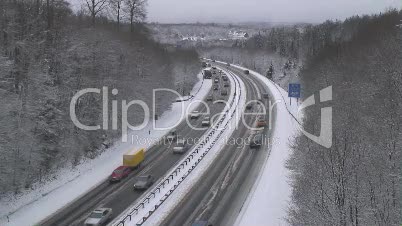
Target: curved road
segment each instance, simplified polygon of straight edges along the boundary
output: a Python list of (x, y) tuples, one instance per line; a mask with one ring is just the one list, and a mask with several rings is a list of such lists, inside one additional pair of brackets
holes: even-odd
[[(145, 159), (140, 168), (131, 173), (130, 176), (121, 181), (120, 183), (110, 184), (107, 179), (98, 186), (46, 219), (38, 224), (42, 226), (64, 226), (83, 225), (84, 221), (93, 210), (100, 207), (107, 207), (113, 209), (113, 217), (116, 217), (131, 205), (135, 201), (142, 196), (143, 192), (134, 191), (133, 186), (136, 177), (140, 175), (149, 174), (153, 175), (156, 180), (162, 178), (166, 172), (174, 166), (184, 156), (173, 154), (172, 150), (174, 145), (170, 146), (169, 145), (155, 145), (146, 152)], [(184, 120), (176, 129), (180, 137), (191, 138), (195, 139), (201, 137), (207, 130), (200, 131), (191, 129)], [(221, 112), (224, 108), (224, 104), (214, 104), (207, 102), (210, 109), (210, 114), (213, 115)], [(191, 120), (193, 126), (201, 128), (202, 117), (196, 120)], [(206, 106), (200, 105), (196, 110), (202, 112), (206, 112)], [(208, 95), (219, 95), (218, 91), (211, 90)], [(227, 95), (225, 99), (227, 102)]]
[[(189, 225), (198, 220), (207, 221), (213, 225), (233, 225), (236, 218), (251, 189), (270, 150), (270, 143), (266, 142), (260, 149), (252, 149), (248, 146), (239, 146), (227, 145), (222, 153), (218, 157), (207, 172), (203, 176), (203, 180), (194, 185), (191, 191), (169, 215), (162, 224), (172, 226), (183, 225)], [(269, 93), (265, 86), (260, 84), (258, 80), (249, 75), (245, 75), (242, 71), (231, 67), (227, 69), (229, 73), (234, 73), (238, 75), (246, 85), (248, 100), (257, 100), (262, 96), (257, 93)], [(234, 134), (233, 138), (240, 138), (249, 137), (250, 131), (242, 125)], [(271, 138), (270, 131), (266, 127), (264, 130), (264, 136), (267, 141)], [(245, 118), (249, 125), (255, 122), (256, 116), (250, 116)], [(275, 111), (272, 116), (267, 112), (266, 118), (273, 117), (273, 123), (275, 120)], [(268, 109), (268, 100), (263, 100), (267, 109)], [(252, 109), (257, 113), (259, 109)], [(221, 63), (217, 65), (224, 67)]]
[[(230, 219), (237, 217), (238, 209), (252, 185), (255, 177), (259, 169), (265, 156), (270, 154), (266, 151), (252, 150), (247, 146), (241, 146), (227, 145), (205, 174), (202, 181), (194, 185), (192, 190), (162, 224), (175, 226), (182, 225), (189, 225), (196, 220), (207, 220), (216, 225), (231, 224)], [(184, 156), (172, 154), (172, 147), (160, 145), (155, 145), (146, 152), (145, 160), (140, 169), (133, 172), (130, 176), (119, 183), (111, 184), (106, 180), (97, 187), (43, 221), (38, 225), (45, 226), (81, 225), (92, 211), (99, 207), (113, 208), (113, 218), (117, 216), (143, 195), (143, 192), (133, 191), (133, 185), (137, 175), (151, 174), (158, 180)], [(262, 93), (267, 91), (252, 78), (244, 75), (242, 71), (231, 68), (224, 70), (228, 73), (237, 74), (243, 81), (247, 90), (247, 101), (259, 99)], [(181, 136), (187, 138), (199, 138), (206, 132), (191, 129), (184, 120), (176, 129)], [(250, 132), (241, 122), (239, 128), (232, 134), (232, 139), (250, 137)], [(225, 105), (208, 103), (212, 115), (220, 113)], [(257, 116), (250, 115), (245, 117), (246, 123), (251, 126), (255, 123)], [(201, 127), (202, 116), (198, 120), (193, 120), (194, 126)], [(211, 90), (208, 95), (220, 96), (219, 91)], [(196, 110), (202, 112), (206, 111), (206, 107), (202, 105)], [(261, 106), (252, 108), (254, 112), (258, 112)], [(269, 132), (266, 128), (264, 132), (269, 138)], [(261, 150), (268, 150), (265, 145)], [(225, 66), (216, 64), (223, 68)]]

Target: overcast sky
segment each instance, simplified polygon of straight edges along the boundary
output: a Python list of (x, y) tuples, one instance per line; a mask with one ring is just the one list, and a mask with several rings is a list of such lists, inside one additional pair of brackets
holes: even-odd
[(249, 22), (253, 21), (268, 22), (321, 22), (327, 19), (344, 19), (353, 15), (359, 14), (364, 14), (379, 13), (390, 7), (402, 8), (402, 0), (148, 0), (149, 4), (148, 9), (148, 22), (172, 23), (207, 22)]

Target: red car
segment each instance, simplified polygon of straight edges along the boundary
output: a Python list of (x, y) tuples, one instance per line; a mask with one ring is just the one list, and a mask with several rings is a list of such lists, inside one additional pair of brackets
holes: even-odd
[(125, 166), (121, 166), (116, 169), (115, 169), (110, 177), (110, 182), (117, 182), (128, 176), (131, 172), (132, 171), (130, 167)]

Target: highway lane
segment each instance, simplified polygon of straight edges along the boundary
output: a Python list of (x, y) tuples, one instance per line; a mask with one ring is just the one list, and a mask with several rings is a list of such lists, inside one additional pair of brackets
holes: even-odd
[[(197, 220), (206, 220), (215, 225), (232, 225), (249, 191), (254, 183), (259, 171), (263, 164), (265, 158), (269, 153), (268, 148), (269, 144), (265, 144), (260, 150), (251, 149), (247, 146), (240, 147), (231, 145), (227, 145), (224, 150), (204, 175), (202, 181), (199, 181), (175, 210), (164, 220), (163, 225), (169, 225), (173, 226), (180, 225), (190, 225)], [(263, 86), (241, 71), (231, 68), (230, 70), (237, 73), (246, 85), (248, 100), (259, 99), (261, 93), (267, 92)], [(236, 131), (232, 138), (243, 138), (249, 136), (249, 131), (243, 126)], [(255, 115), (245, 118), (248, 123), (255, 121)], [(270, 137), (270, 132), (266, 127), (264, 133), (268, 137)]]
[[(263, 147), (263, 151), (257, 152), (255, 156), (253, 161), (250, 162), (247, 168), (243, 167), (243, 172), (238, 174), (236, 183), (234, 183), (235, 187), (232, 191), (225, 196), (222, 203), (218, 203), (216, 207), (217, 211), (211, 216), (211, 220), (217, 224), (215, 225), (225, 225), (230, 226), (234, 225), (235, 221), (241, 210), (244, 206), (244, 204), (254, 185), (267, 158), (269, 157), (272, 143), (277, 141), (275, 139), (271, 133), (277, 125), (276, 124), (276, 108), (274, 108), (269, 116), (272, 120), (271, 130), (266, 131), (267, 138), (269, 138), (270, 144)], [(262, 84), (258, 79), (253, 76), (244, 76), (244, 78), (248, 79), (254, 83), (262, 93), (268, 93), (271, 98), (272, 94), (268, 88)], [(243, 71), (232, 67), (232, 70), (238, 73), (243, 73)], [(226, 208), (222, 211), (223, 206)]]
[[(98, 207), (108, 207), (113, 209), (114, 217), (121, 213), (143, 194), (143, 192), (137, 192), (133, 190), (133, 184), (137, 175), (151, 174), (157, 179), (159, 179), (184, 156), (180, 155), (175, 155), (171, 152), (173, 146), (169, 147), (165, 145), (155, 145), (147, 151), (145, 160), (140, 169), (134, 171), (130, 176), (119, 183), (111, 184), (106, 180), (92, 190), (73, 202), (69, 205), (40, 223), (41, 226), (54, 225), (62, 226), (65, 225), (82, 225), (86, 218), (92, 210)], [(176, 129), (181, 137), (192, 138), (199, 138), (206, 132), (191, 129), (184, 120)], [(211, 115), (219, 113), (223, 110), (224, 105), (220, 104), (207, 103), (211, 110)], [(196, 127), (201, 127), (202, 116), (197, 120), (193, 120)], [(201, 105), (196, 109), (201, 112), (206, 110), (205, 105)], [(218, 96), (217, 91), (211, 90), (208, 95)], [(227, 96), (223, 99), (227, 100)]]

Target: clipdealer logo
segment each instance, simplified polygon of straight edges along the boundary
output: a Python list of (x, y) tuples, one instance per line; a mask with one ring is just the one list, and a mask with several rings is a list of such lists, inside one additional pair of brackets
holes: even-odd
[[(89, 88), (78, 91), (72, 98), (70, 104), (70, 117), (75, 126), (83, 130), (89, 131), (100, 130), (100, 129), (107, 130), (109, 129), (109, 91), (108, 87), (103, 87), (102, 89), (94, 88)], [(151, 115), (150, 109), (144, 101), (140, 100), (135, 100), (128, 102), (126, 100), (122, 100), (121, 107), (121, 123), (122, 141), (127, 143), (129, 130), (136, 131), (146, 128), (150, 121)], [(76, 108), (80, 98), (89, 93), (102, 94), (102, 99), (103, 107), (102, 111), (103, 121), (102, 125), (89, 126), (80, 122), (77, 116)], [(311, 140), (324, 147), (329, 148), (332, 146), (332, 107), (321, 108), (321, 126), (319, 136), (316, 136), (306, 131), (300, 126), (300, 131)], [(144, 115), (144, 119), (141, 125), (135, 126), (131, 125), (128, 121), (128, 111), (131, 106), (137, 106), (143, 109)], [(156, 127), (155, 121), (153, 119), (153, 130), (164, 130), (171, 129), (177, 126), (183, 118), (186, 118), (188, 124), (192, 129), (201, 130), (205, 130), (209, 127), (199, 128), (194, 128), (185, 116), (189, 114), (189, 110), (192, 102), (185, 111), (184, 103), (180, 102), (181, 105), (180, 118), (174, 125), (166, 127)], [(266, 115), (266, 110), (264, 104), (257, 101), (250, 101), (255, 102), (262, 112), (243, 112), (242, 115), (243, 122), (249, 130), (257, 130), (259, 129), (248, 125), (245, 121), (245, 115), (255, 115), (257, 116)], [(112, 100), (112, 111), (111, 115), (112, 123), (112, 130), (118, 130), (118, 104), (117, 100)], [(332, 99), (332, 86), (330, 86), (320, 91), (320, 101), (321, 103), (333, 100)], [(298, 113), (307, 108), (315, 105), (315, 95), (312, 95), (302, 102), (302, 103), (298, 109)], [(155, 89), (153, 92), (153, 109), (155, 113), (156, 99), (155, 97), (157, 92), (170, 92), (180, 98), (182, 98), (180, 94), (174, 90), (166, 89)], [(274, 103), (269, 102), (269, 111), (271, 116), (276, 104), (280, 104), (281, 100)], [(208, 105), (202, 101), (197, 101), (203, 103), (207, 112), (200, 115), (210, 116), (210, 110)], [(118, 93), (118, 89), (112, 89), (111, 94), (115, 97)], [(269, 129), (271, 129), (272, 124), (272, 117), (269, 117)], [(213, 116), (212, 118), (219, 116), (219, 114)], [(240, 114), (237, 110), (236, 114)], [(250, 102), (246, 104), (247, 106)]]
[[(103, 87), (102, 90), (97, 88), (88, 88), (78, 91), (72, 98), (70, 104), (70, 117), (75, 126), (83, 130), (90, 131), (101, 130), (99, 129), (108, 130), (109, 128), (109, 91), (108, 87)], [(122, 100), (121, 106), (121, 123), (122, 141), (127, 143), (128, 137), (128, 130), (141, 130), (145, 128), (149, 123), (151, 114), (149, 106), (145, 102), (141, 100), (135, 100), (128, 102), (126, 100)], [(89, 93), (102, 94), (102, 115), (103, 119), (102, 126), (100, 125), (91, 126), (82, 124), (77, 116), (76, 108), (79, 101), (84, 95), (91, 94)], [(128, 112), (130, 107), (137, 106), (143, 109), (144, 115), (144, 120), (140, 125), (136, 126), (131, 125), (128, 121)], [(112, 100), (112, 116), (111, 114), (112, 122), (112, 130), (118, 130), (118, 109), (119, 109), (117, 100)], [(153, 107), (154, 113), (156, 108), (155, 104), (156, 100), (156, 92), (170, 92), (176, 95), (180, 98), (182, 96), (174, 90), (166, 89), (153, 89)], [(175, 124), (168, 128), (156, 127), (154, 121), (154, 130), (164, 130), (169, 129), (178, 125), (180, 120)], [(182, 107), (181, 106), (180, 118), (184, 117), (185, 113), (184, 107), (184, 103), (181, 103)], [(114, 96), (118, 95), (118, 89), (112, 89), (112, 95)]]
[[(318, 144), (324, 147), (328, 148), (332, 147), (332, 111), (333, 111), (332, 107), (325, 107), (321, 109), (321, 114), (320, 119), (321, 117), (320, 133), (318, 137), (306, 131), (302, 128), (300, 128), (301, 132), (307, 137)], [(320, 103), (327, 102), (333, 100), (332, 91), (332, 86), (330, 86), (321, 90), (320, 91)], [(299, 112), (308, 107), (312, 106), (316, 104), (315, 99), (315, 95), (312, 95), (303, 102), (298, 109), (298, 113)]]

